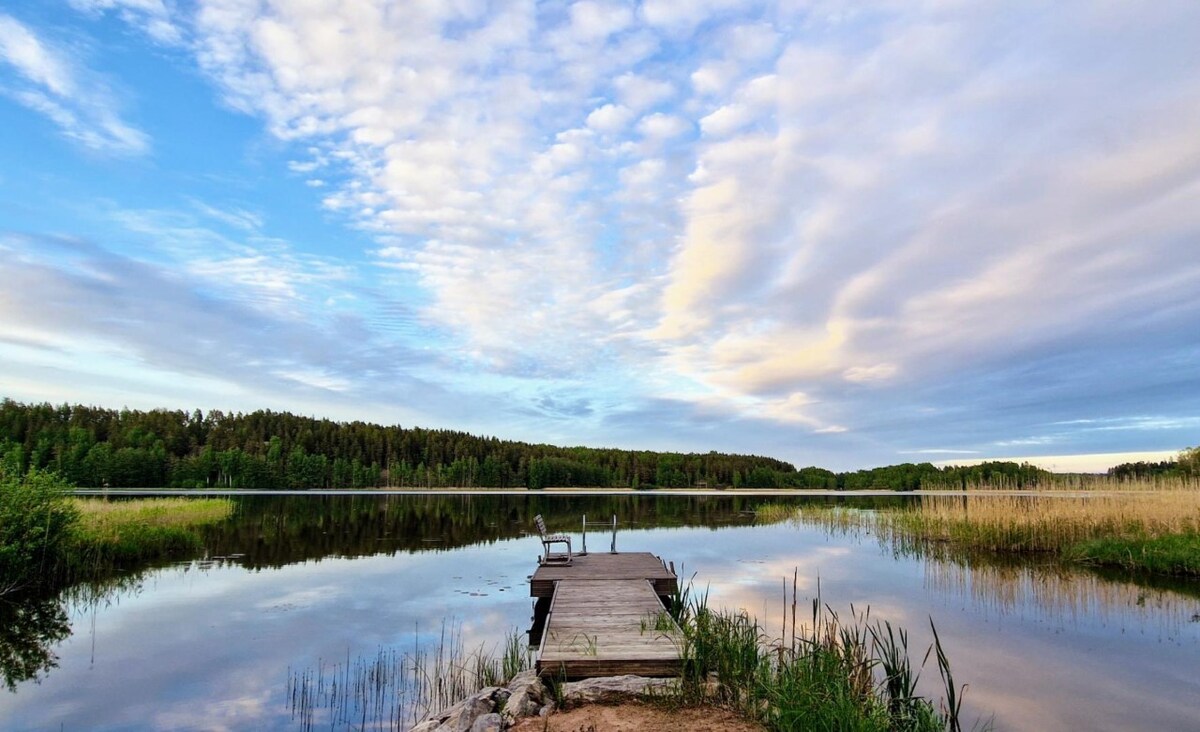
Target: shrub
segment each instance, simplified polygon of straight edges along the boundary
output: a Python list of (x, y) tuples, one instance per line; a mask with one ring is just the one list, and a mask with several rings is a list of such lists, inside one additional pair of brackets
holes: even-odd
[(66, 498), (71, 486), (55, 473), (33, 469), (22, 478), (7, 476), (0, 477), (0, 595), (13, 591), (42, 584), (56, 571), (61, 560), (61, 552), (78, 517), (77, 511)]

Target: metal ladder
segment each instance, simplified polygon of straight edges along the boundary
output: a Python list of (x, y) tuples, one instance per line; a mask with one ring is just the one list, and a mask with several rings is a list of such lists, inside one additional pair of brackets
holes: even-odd
[(578, 555), (587, 555), (587, 531), (588, 525), (611, 527), (611, 541), (609, 553), (614, 554), (618, 553), (616, 547), (617, 525), (617, 516), (614, 514), (611, 519), (611, 523), (606, 521), (595, 521), (589, 522), (585, 513), (582, 520), (582, 548)]

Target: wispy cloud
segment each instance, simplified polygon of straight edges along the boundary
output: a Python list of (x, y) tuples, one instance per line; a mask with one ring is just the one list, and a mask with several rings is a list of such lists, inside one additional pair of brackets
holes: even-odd
[(30, 109), (43, 115), (57, 125), (65, 136), (82, 146), (101, 153), (125, 155), (138, 155), (149, 151), (149, 138), (145, 133), (122, 119), (116, 99), (102, 78), (82, 67), (66, 52), (41, 38), (28, 27), (9, 15), (0, 13), (0, 60), (16, 73), (6, 84), (0, 77), (0, 91)]
[(172, 45), (181, 43), (184, 39), (183, 28), (172, 19), (174, 4), (171, 0), (68, 0), (71, 6), (83, 12), (98, 15), (111, 11), (116, 13), (126, 22), (141, 29), (151, 38), (158, 43)]
[[(186, 211), (124, 210), (122, 225), (144, 249), (138, 261), (164, 267), (206, 295), (265, 317), (328, 324), (346, 315), (368, 342), (424, 342), (445, 383), (461, 380), (554, 426), (570, 418), (597, 439), (643, 433), (636, 420), (657, 420), (689, 444), (778, 446), (796, 456), (817, 449), (843, 464), (922, 454), (992, 454), (1020, 444), (1034, 451), (1150, 449), (1187, 434), (1200, 403), (1200, 264), (1193, 251), (1200, 225), (1199, 53), (1193, 37), (1200, 9), (1189, 3), (1121, 4), (1001, 2), (914, 4), (825, 0), (803, 4), (752, 1), (512, 3), (248, 3), (235, 0), (72, 0), (88, 16), (111, 12), (150, 36), (154, 52), (193, 58), (226, 107), (255, 117), (284, 152), (278, 173), (321, 199), (326, 215), (358, 230), (356, 249), (319, 255), (271, 236), (268, 203), (217, 205), (197, 195)], [(20, 77), (9, 93), (70, 130), (102, 130), (92, 147), (123, 145), (88, 96), (79, 64), (16, 21), (4, 16), (3, 59)], [(270, 378), (349, 394), (363, 381), (317, 357), (263, 368)]]
[(234, 300), (297, 317), (321, 319), (321, 304), (347, 296), (346, 289), (355, 277), (355, 268), (346, 261), (303, 253), (287, 242), (270, 237), (265, 233), (262, 215), (237, 206), (218, 206), (192, 198), (190, 210), (144, 210), (116, 208), (109, 213), (110, 218), (143, 241), (148, 259), (169, 262), (172, 268), (192, 274), (211, 291), (217, 291)]
[(291, 392), (308, 400), (318, 397), (360, 399), (364, 393), (393, 395), (381, 404), (436, 402), (443, 390), (415, 375), (415, 367), (426, 360), (399, 342), (370, 333), (353, 310), (331, 315), (321, 322), (311, 318), (295, 318), (284, 308), (260, 308), (227, 291), (214, 291), (205, 272), (194, 273), (121, 255), (89, 241), (36, 237), (0, 231), (0, 238), (12, 253), (0, 265), (0, 274), (8, 284), (0, 300), (0, 336), (15, 342), (28, 341), (28, 334), (54, 334), (47, 347), (63, 349), (93, 348), (139, 362), (142, 367), (180, 374), (181, 383), (193, 378), (224, 381), (268, 395)]
[[(308, 140), (314, 164), (341, 170), (326, 205), (380, 238), (377, 263), (409, 272), (432, 298), (423, 315), (466, 338), (472, 359), (499, 373), (579, 377), (595, 366), (627, 372), (631, 387), (653, 394), (662, 380), (688, 384), (679, 395), (833, 435), (869, 427), (870, 393), (903, 402), (911, 387), (968, 368), (977, 374), (1006, 369), (1011, 353), (1111, 329), (1112, 318), (1192, 303), (1183, 318), (1199, 318), (1200, 265), (1188, 265), (1186, 232), (1200, 229), (1194, 173), (1200, 168), (1200, 145), (1191, 130), (1200, 90), (1185, 50), (1190, 11), (1180, 6), (1133, 14), (1068, 2), (1047, 18), (1040, 9), (993, 3), (927, 8), (830, 2), (800, 10), (749, 3), (579, 4), (566, 13), (519, 3), (490, 11), (471, 5), (401, 13), (384, 5), (301, 9), (208, 2), (196, 16), (200, 59), (234, 105), (263, 117), (279, 138)], [(1145, 45), (1135, 29), (1162, 29), (1177, 40)], [(1121, 49), (1123, 64), (1092, 64), (1098, 49)], [(1018, 48), (989, 43), (1009, 28)], [(1021, 33), (1034, 13), (1039, 34)]]

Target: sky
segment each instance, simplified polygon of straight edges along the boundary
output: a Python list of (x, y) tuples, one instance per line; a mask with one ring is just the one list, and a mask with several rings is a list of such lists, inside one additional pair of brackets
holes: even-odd
[(1200, 3), (995, 0), (526, 2), (343, 0), (0, 0), (0, 397), (114, 407), (285, 411), (327, 418), (453, 429), (552, 444), (761, 454), (839, 470), (895, 463), (1016, 457), (1087, 470), (1200, 445)]

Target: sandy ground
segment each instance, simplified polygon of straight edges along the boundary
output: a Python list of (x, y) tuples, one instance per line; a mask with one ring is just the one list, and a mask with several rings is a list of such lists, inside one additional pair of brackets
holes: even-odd
[(686, 730), (690, 732), (762, 732), (762, 727), (739, 718), (729, 711), (710, 707), (671, 709), (635, 702), (616, 705), (589, 705), (553, 714), (546, 718), (527, 718), (512, 729), (521, 732), (640, 732), (655, 730)]

